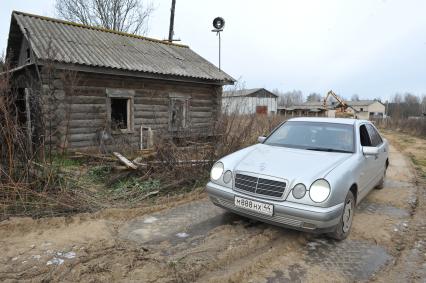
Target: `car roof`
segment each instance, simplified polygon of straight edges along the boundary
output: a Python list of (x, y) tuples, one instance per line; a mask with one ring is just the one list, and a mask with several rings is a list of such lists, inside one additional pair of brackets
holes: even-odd
[(347, 118), (337, 118), (319, 117), (300, 117), (296, 118), (292, 118), (287, 121), (292, 121), (311, 122), (316, 122), (331, 123), (346, 124), (351, 125), (355, 125), (356, 123), (365, 122), (369, 122), (367, 121), (362, 120)]

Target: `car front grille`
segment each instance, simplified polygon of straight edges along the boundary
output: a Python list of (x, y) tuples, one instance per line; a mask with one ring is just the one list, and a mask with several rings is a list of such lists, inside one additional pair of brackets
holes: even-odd
[(246, 175), (237, 173), (235, 177), (235, 188), (238, 190), (245, 191), (254, 194), (266, 196), (276, 198), (282, 198), (286, 187), (286, 183), (284, 182), (267, 179)]

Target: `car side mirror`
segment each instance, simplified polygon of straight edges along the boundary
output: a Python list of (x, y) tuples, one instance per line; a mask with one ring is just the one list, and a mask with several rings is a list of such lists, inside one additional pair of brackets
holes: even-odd
[(378, 155), (379, 153), (379, 149), (377, 147), (363, 146), (362, 148), (363, 154), (367, 156), (372, 155)]
[(259, 136), (258, 138), (258, 142), (261, 143), (263, 143), (266, 139), (266, 137), (264, 136)]

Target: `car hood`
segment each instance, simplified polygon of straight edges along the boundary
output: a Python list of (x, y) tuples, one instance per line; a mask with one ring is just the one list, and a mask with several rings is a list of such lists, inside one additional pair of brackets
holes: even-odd
[(350, 157), (352, 153), (342, 153), (315, 151), (272, 146), (261, 144), (252, 147), (252, 150), (237, 162), (234, 169), (237, 171), (242, 171), (277, 177), (285, 179), (290, 183), (288, 184), (292, 186), (299, 182), (303, 183), (309, 187), (312, 182), (319, 178), (324, 178), (331, 170)]

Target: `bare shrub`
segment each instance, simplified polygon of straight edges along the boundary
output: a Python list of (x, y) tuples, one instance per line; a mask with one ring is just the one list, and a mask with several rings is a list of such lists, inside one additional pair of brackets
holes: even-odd
[(256, 143), (258, 136), (266, 135), (269, 133), (283, 121), (284, 121), (284, 117), (277, 115), (270, 116), (253, 114), (249, 115), (244, 115), (231, 114), (227, 115), (222, 115), (216, 124), (215, 131), (217, 138), (216, 149), (217, 147), (216, 157), (221, 157), (242, 148)]
[(426, 137), (426, 117), (416, 117), (418, 118), (405, 119), (401, 118), (399, 119), (389, 118), (385, 119), (381, 119), (374, 121), (377, 126), (383, 129), (389, 129), (403, 132), (409, 134), (421, 137)]

